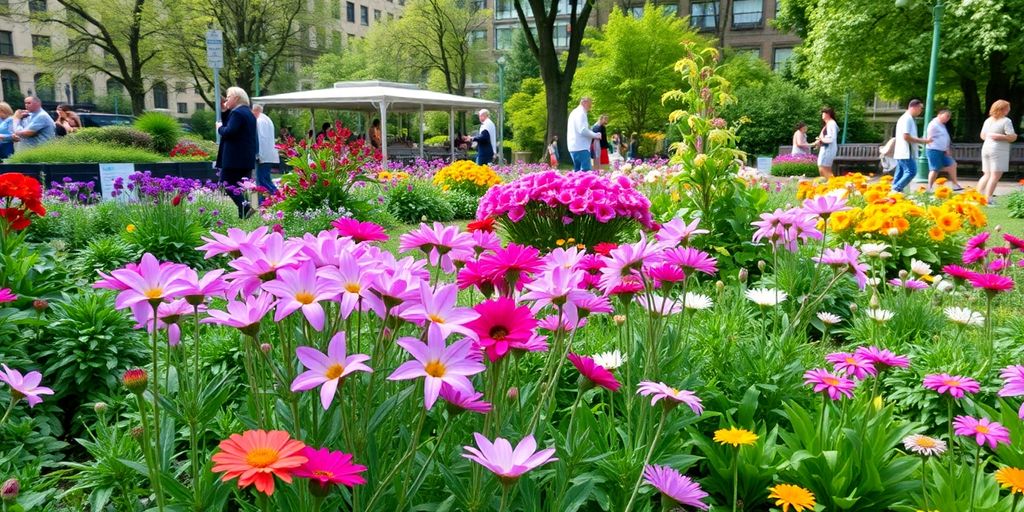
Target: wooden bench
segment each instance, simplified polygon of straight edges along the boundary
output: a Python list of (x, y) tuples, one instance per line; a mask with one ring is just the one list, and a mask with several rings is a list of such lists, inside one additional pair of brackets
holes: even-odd
[[(874, 171), (881, 171), (879, 147), (883, 144), (863, 143), (855, 144), (839, 144), (834, 166), (838, 173), (845, 169), (856, 169), (863, 170), (868, 168)], [(982, 143), (954, 143), (952, 146), (953, 156), (960, 166), (967, 167), (975, 167), (980, 174), (981, 152)], [(1011, 148), (1010, 165), (1010, 174), (1024, 167), (1024, 144), (1012, 144)], [(779, 147), (779, 155), (790, 154), (792, 146), (785, 145)]]

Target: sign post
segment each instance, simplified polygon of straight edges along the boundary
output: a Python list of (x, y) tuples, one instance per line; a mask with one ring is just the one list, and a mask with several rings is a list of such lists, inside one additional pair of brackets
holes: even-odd
[[(220, 89), (219, 72), (224, 65), (223, 52), (223, 34), (220, 30), (213, 29), (206, 31), (207, 64), (213, 71), (214, 82), (215, 114), (215, 122), (219, 124), (221, 120)], [(219, 143), (220, 139), (219, 133), (216, 133), (216, 141)]]

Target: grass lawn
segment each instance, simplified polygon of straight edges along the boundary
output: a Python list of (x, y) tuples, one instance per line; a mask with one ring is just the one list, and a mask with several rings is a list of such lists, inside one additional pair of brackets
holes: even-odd
[(1009, 215), (1009, 210), (1001, 204), (1000, 205), (988, 208), (984, 211), (988, 216), (988, 227), (993, 228), (1000, 225), (1002, 229), (1005, 232), (1017, 235), (1024, 235), (1024, 219), (1011, 218)]

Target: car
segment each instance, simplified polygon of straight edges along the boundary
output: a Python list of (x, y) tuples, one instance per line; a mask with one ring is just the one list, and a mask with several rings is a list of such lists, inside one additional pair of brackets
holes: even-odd
[(131, 126), (135, 120), (135, 116), (116, 114), (88, 113), (77, 113), (80, 119), (83, 127), (96, 127), (119, 126)]

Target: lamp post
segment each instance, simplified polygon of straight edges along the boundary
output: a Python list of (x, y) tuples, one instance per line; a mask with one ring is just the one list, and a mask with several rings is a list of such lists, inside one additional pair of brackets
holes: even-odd
[[(925, 133), (927, 130), (927, 126), (932, 117), (934, 109), (934, 96), (937, 76), (938, 58), (940, 42), (941, 22), (944, 10), (944, 0), (935, 0), (932, 7), (933, 19), (933, 27), (929, 74), (923, 124)], [(924, 151), (918, 156), (917, 171), (914, 181), (919, 183), (928, 181), (928, 164)], [(908, 5), (909, 0), (896, 0), (896, 7), (904, 7)]]
[(499, 114), (498, 137), (498, 153), (499, 163), (504, 163), (503, 143), (504, 121), (504, 69), (508, 59), (502, 54), (497, 60), (498, 68), (499, 94)]
[(254, 80), (253, 88), (255, 96), (260, 96), (261, 89), (260, 78), (260, 73), (262, 62), (266, 57), (266, 53), (261, 50), (253, 51)]

